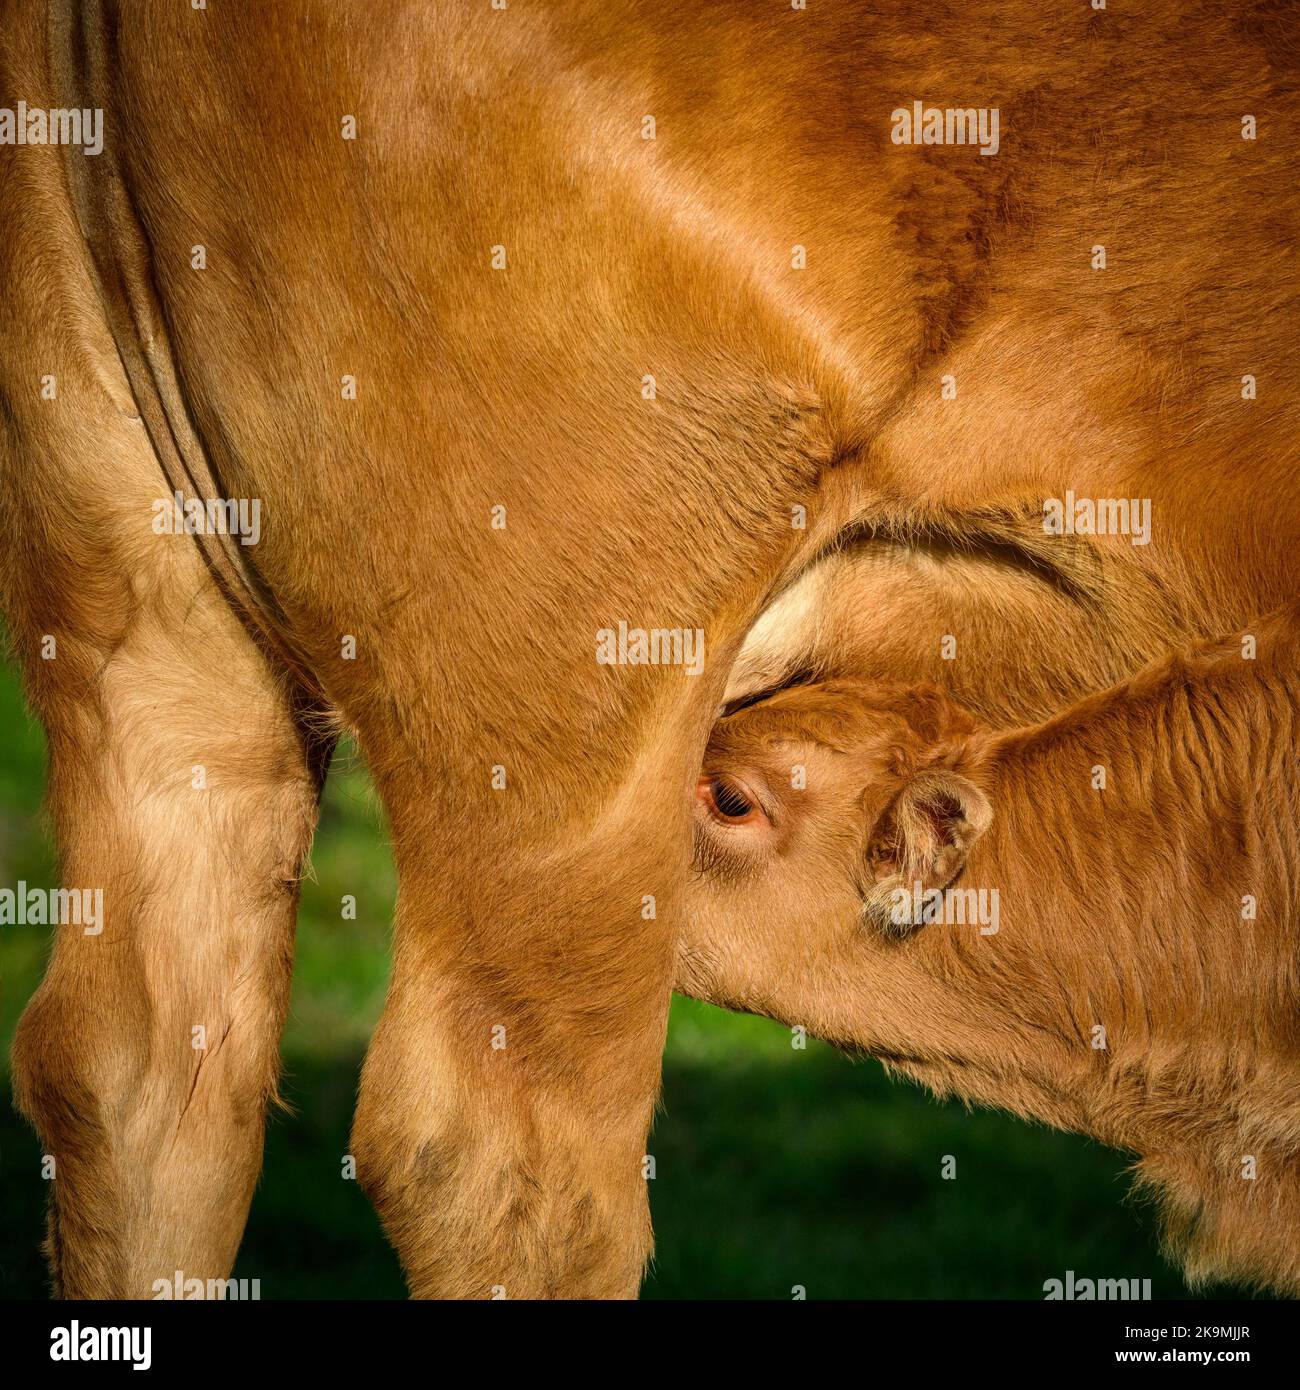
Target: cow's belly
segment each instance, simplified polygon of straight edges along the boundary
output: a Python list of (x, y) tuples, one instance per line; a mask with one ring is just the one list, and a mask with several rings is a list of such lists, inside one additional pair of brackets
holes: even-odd
[(830, 555), (815, 563), (773, 601), (750, 631), (731, 673), (725, 697), (729, 704), (795, 680), (849, 673), (904, 682), (934, 681), (993, 722), (1016, 723), (1042, 717), (1141, 663), (1141, 644), (1118, 645), (1104, 624), (1038, 579), (992, 556), (955, 556), (884, 542)]
[(937, 540), (875, 536), (826, 551), (777, 594), (750, 628), (731, 671), (724, 699), (729, 705), (795, 680), (852, 674), (885, 680), (935, 682), (992, 723), (1011, 725), (1043, 719), (1080, 698), (1127, 676), (1163, 652), (1196, 637), (1234, 630), (1284, 600), (1298, 578), (1289, 547), (1262, 547), (1232, 570), (1211, 547), (1167, 545), (1154, 560), (1138, 559), (1124, 539), (1077, 541), (1071, 566), (1060, 572), (1036, 563), (1017, 548), (976, 539), (968, 549)]
[[(133, 94), (119, 153), (150, 246), (189, 246), (202, 226), (211, 273), (160, 249), (153, 269), (195, 427), (231, 495), (262, 499), (268, 522), (253, 561), (293, 637), (341, 694), (361, 684), (336, 635), (356, 632), (412, 703), (425, 702), (430, 669), (479, 672), (493, 692), (546, 692), (557, 669), (591, 679), (591, 634), (619, 615), (708, 632), (710, 653), (730, 651), (779, 572), (799, 576), (750, 631), (731, 689), (804, 664), (939, 681), (994, 719), (1038, 716), (1136, 667), (1187, 633), (1223, 631), (1294, 593), (1300, 506), (1287, 372), (1295, 314), (1270, 311), (1286, 260), (1284, 156), (1261, 140), (1247, 176), (1199, 149), (1081, 125), (1074, 116), (1097, 54), (1068, 24), (1056, 45), (1006, 43), (1005, 89), (1048, 93), (1045, 110), (1023, 109), (996, 160), (968, 150), (895, 148), (884, 93), (864, 101), (859, 73), (887, 73), (900, 90), (922, 91), (932, 56), (914, 43), (930, 16), (887, 23), (865, 4), (793, 47), (772, 44), (760, 8), (730, 16), (722, 40), (750, 74), (744, 103), (719, 82), (686, 10), (623, 4), (613, 33), (594, 36), (562, 6), (538, 7), (524, 27), (411, 19), (410, 44), (356, 35), (321, 4), (312, 54), (280, 51), (268, 30), (196, 35), (178, 11), (124, 31), (110, 92)], [(1044, 539), (1041, 500), (1067, 494), (1152, 501), (1152, 538)], [(356, 143), (339, 139), (330, 73), (359, 62), (377, 90), (416, 91), (431, 120), (412, 125), (378, 102)], [(177, 103), (158, 53), (178, 54), (203, 106), (241, 137), (215, 146)], [(294, 155), (295, 197), (285, 193), (283, 92), (312, 92), (313, 134)], [(1127, 75), (1156, 110), (1178, 109), (1183, 98), (1169, 61)], [(1152, 172), (1117, 217), (1106, 151), (1115, 147)], [(985, 42), (960, 30), (945, 61), (963, 73)], [(875, 527), (831, 560), (816, 555), (863, 516)], [(1086, 257), (1102, 225), (1113, 245), (1104, 275)], [(634, 124), (653, 110), (663, 139), (640, 140)], [(807, 503), (812, 531), (801, 542), (787, 518)], [(1246, 366), (1265, 385), (1247, 402), (1237, 384)], [(1222, 96), (1226, 109), (1250, 110), (1251, 88)], [(497, 640), (503, 613), (531, 642)], [(536, 739), (552, 738), (556, 715), (536, 713)], [(897, 37), (917, 69), (899, 71)]]

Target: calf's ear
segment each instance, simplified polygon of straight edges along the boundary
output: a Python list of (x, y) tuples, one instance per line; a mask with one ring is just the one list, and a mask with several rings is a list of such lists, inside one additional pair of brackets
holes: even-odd
[(865, 904), (868, 916), (890, 934), (904, 934), (916, 924), (913, 920), (914, 890), (944, 889), (960, 874), (971, 847), (990, 826), (993, 813), (987, 797), (973, 782), (958, 773), (937, 769), (917, 773), (903, 787), (872, 830), (867, 847), (868, 886)]

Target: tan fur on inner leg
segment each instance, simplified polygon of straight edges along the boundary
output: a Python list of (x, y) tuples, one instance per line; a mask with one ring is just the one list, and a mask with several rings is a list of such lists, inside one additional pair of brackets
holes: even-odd
[[(23, 1015), (14, 1046), (15, 1093), (57, 1166), (50, 1184), (50, 1250), (56, 1289), (73, 1297), (149, 1296), (157, 1278), (226, 1276), (233, 1262), (260, 1163), (265, 1103), (274, 1088), (279, 1034), (287, 1001), (299, 869), (315, 820), (323, 747), (307, 740), (285, 687), (213, 586), (191, 537), (154, 534), (151, 504), (168, 492), (100, 318), (50, 160), (13, 168), (14, 202), (43, 225), (51, 251), (39, 259), (23, 254), (23, 234), (0, 238), (0, 306), (26, 346), (0, 363), (0, 528), (13, 542), (0, 549), (0, 588), (14, 652), (50, 741), (49, 793), (65, 886), (103, 890), (103, 930), (89, 935), (76, 923), (58, 928), (47, 976)], [(35, 389), (45, 374), (58, 385), (49, 399)]]
[(150, 613), (108, 659), (96, 696), (75, 707), (60, 693), (43, 706), (51, 741), (51, 794), (67, 885), (103, 888), (104, 930), (89, 936), (77, 925), (60, 927), (49, 972), (22, 1020), (14, 1049), (18, 1098), (58, 1165), (52, 1195), (51, 1249), (58, 1283), (68, 1296), (148, 1296), (157, 1277), (224, 1277), (233, 1263), (260, 1164), (264, 1109), (278, 1069), (278, 1041), (287, 1003), (299, 866), (314, 825), (318, 780), (273, 679), (216, 597), (209, 593), (187, 614), (183, 632), (165, 632)]

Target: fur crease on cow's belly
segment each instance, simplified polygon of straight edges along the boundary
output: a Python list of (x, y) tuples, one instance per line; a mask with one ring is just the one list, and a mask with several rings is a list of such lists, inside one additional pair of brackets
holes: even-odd
[(882, 539), (829, 547), (773, 596), (746, 633), (728, 677), (721, 709), (730, 709), (793, 680), (844, 673), (910, 681), (930, 681), (955, 691), (968, 706), (998, 724), (1042, 717), (1138, 668), (1150, 655), (1150, 623), (1133, 624), (1134, 640), (1127, 642), (1123, 617), (1065, 595), (1041, 575), (996, 553), (980, 551), (978, 536), (966, 552)]

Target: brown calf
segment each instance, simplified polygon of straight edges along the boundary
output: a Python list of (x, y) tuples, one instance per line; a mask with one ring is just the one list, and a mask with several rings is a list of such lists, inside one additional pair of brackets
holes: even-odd
[(1300, 1291), (1300, 607), (1291, 606), (1239, 636), (1173, 656), (1043, 724), (1002, 733), (984, 730), (934, 689), (901, 688), (850, 678), (790, 689), (720, 720), (707, 753), (697, 809), (697, 865), (679, 981), (689, 994), (775, 1017), (873, 1054), (934, 1088), (1089, 1134), (1140, 1156), (1140, 1180), (1160, 1191), (1171, 1241), (1192, 1280), (1222, 1275)]

